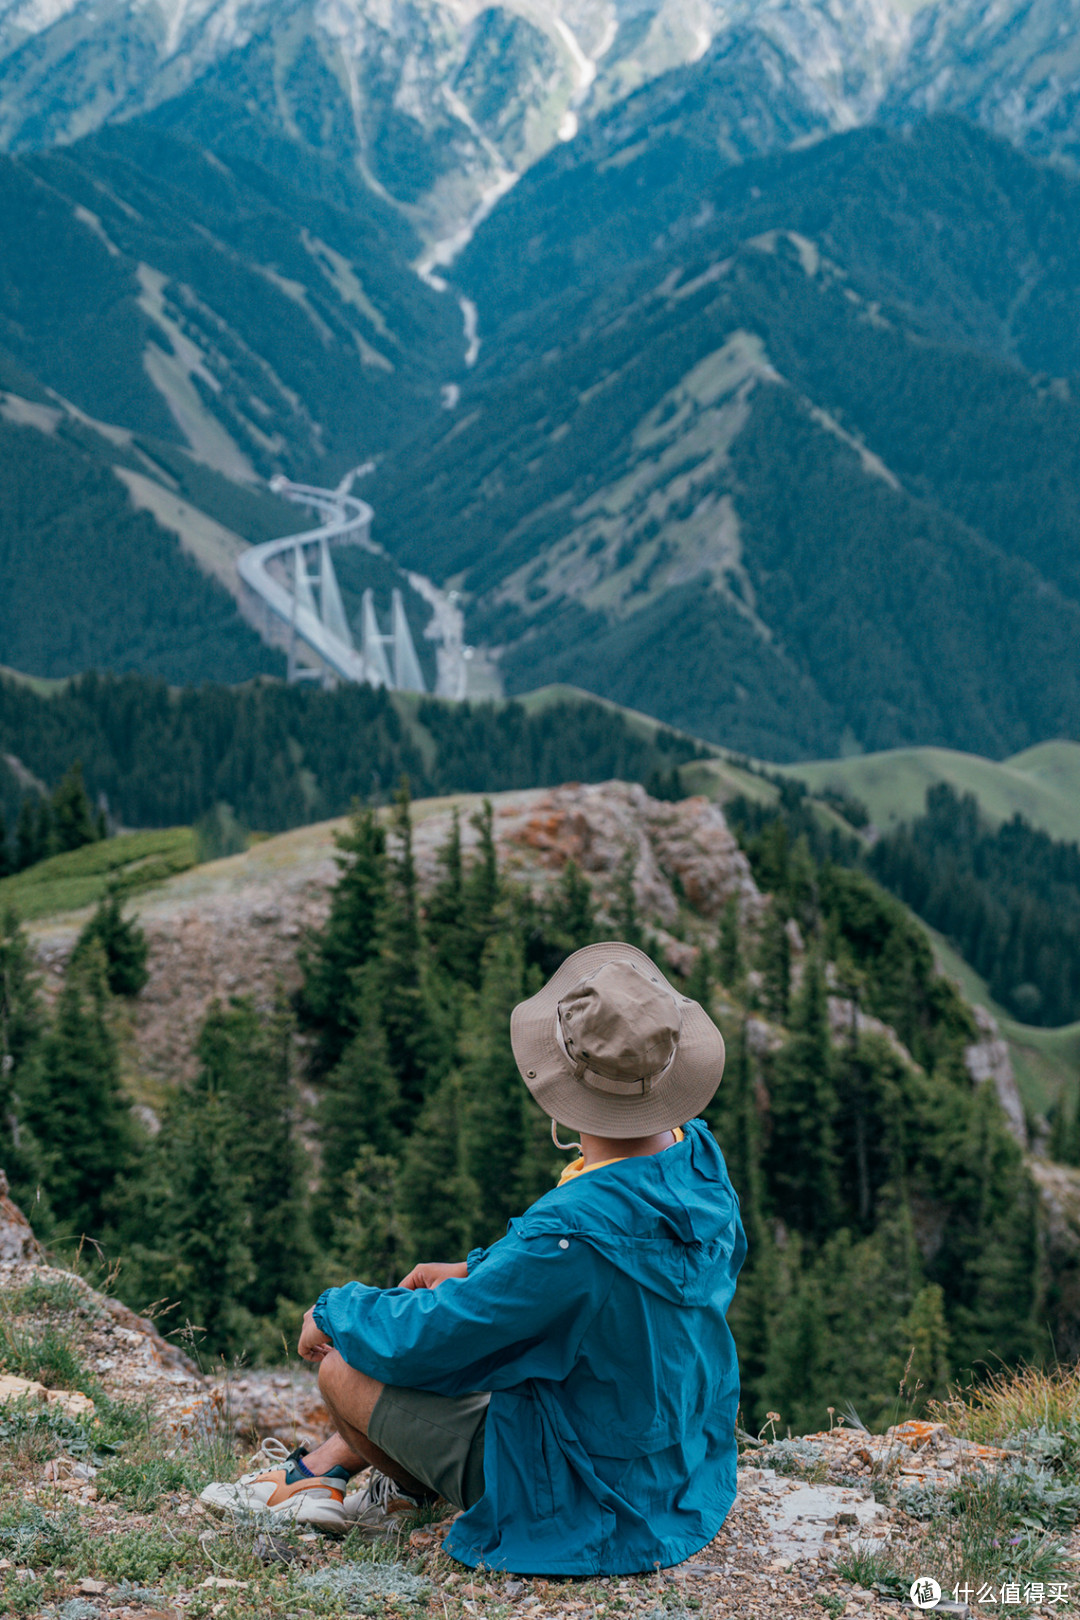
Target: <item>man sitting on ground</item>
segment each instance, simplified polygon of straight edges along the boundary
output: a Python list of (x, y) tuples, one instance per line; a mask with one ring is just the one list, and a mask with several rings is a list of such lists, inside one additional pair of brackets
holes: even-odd
[[(531, 1574), (622, 1575), (679, 1563), (717, 1534), (735, 1498), (738, 1370), (726, 1316), (746, 1247), (735, 1196), (718, 1145), (698, 1114), (720, 1084), (724, 1041), (704, 1009), (674, 989), (643, 951), (608, 941), (570, 955), (543, 990), (513, 1010), (511, 1036), (516, 1062), (536, 1102), (556, 1121), (581, 1133), (580, 1156), (500, 1240), (460, 1262), (418, 1265), (397, 1289), (351, 1284), (325, 1291), (304, 1319), (299, 1354), (319, 1366), (319, 1385), (337, 1432), (311, 1453), (270, 1451), (280, 1466), (205, 1490), (203, 1501), (227, 1511), (267, 1513), (340, 1531), (359, 1521), (385, 1524), (439, 1496), (462, 1510), (443, 1545), (461, 1563)], [(351, 1475), (372, 1468), (366, 1488), (347, 1495)]]

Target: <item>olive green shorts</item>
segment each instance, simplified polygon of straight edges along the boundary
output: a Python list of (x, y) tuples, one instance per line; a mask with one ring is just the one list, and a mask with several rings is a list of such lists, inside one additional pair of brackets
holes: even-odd
[(470, 1508), (484, 1493), (484, 1439), (489, 1393), (471, 1393), (455, 1398), (415, 1389), (385, 1386), (377, 1400), (368, 1427), (368, 1438), (416, 1478), (460, 1509)]

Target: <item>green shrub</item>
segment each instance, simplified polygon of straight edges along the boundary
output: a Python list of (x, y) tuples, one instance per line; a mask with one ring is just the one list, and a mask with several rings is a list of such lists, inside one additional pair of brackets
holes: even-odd
[(193, 1489), (192, 1469), (188, 1458), (159, 1456), (143, 1460), (130, 1460), (120, 1457), (106, 1465), (97, 1477), (96, 1484), (99, 1496), (107, 1500), (120, 1500), (139, 1510), (146, 1510), (155, 1504), (164, 1494)]

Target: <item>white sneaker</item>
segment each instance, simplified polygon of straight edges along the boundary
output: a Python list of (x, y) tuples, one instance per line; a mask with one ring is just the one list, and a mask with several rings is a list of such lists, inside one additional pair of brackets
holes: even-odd
[(258, 1516), (308, 1525), (329, 1532), (344, 1534), (355, 1520), (346, 1514), (344, 1503), (348, 1480), (343, 1469), (335, 1469), (328, 1476), (302, 1477), (287, 1483), (291, 1465), (301, 1455), (299, 1448), (291, 1453), (281, 1440), (266, 1439), (260, 1451), (274, 1466), (249, 1472), (233, 1483), (216, 1482), (205, 1486), (199, 1499), (214, 1511), (231, 1514), (239, 1518)]
[(356, 1525), (370, 1532), (399, 1532), (406, 1517), (426, 1507), (429, 1498), (415, 1496), (406, 1491), (390, 1477), (372, 1468), (365, 1484), (344, 1498), (343, 1509), (349, 1527)]

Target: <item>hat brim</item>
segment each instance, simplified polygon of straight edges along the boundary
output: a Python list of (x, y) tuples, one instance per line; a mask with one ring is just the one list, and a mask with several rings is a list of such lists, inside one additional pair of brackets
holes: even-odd
[[(722, 1077), (725, 1055), (723, 1038), (704, 1008), (677, 990), (645, 952), (624, 942), (608, 941), (584, 947), (567, 958), (540, 992), (512, 1009), (511, 1041), (515, 1059), (526, 1086), (545, 1113), (570, 1129), (616, 1138), (643, 1136), (677, 1127), (700, 1114), (717, 1090)], [(577, 1080), (557, 1038), (557, 1006), (562, 997), (606, 962), (630, 961), (665, 985), (681, 1007), (682, 1025), (674, 1061), (643, 1096), (626, 1097), (594, 1091)]]

